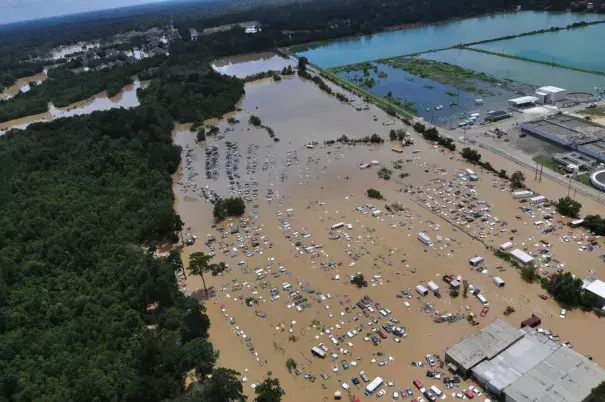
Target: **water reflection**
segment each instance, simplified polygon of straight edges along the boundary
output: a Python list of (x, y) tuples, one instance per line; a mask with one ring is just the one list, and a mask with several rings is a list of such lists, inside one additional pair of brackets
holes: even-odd
[(250, 55), (236, 56), (215, 61), (212, 65), (215, 71), (225, 75), (229, 75), (241, 78), (254, 74), (270, 70), (281, 70), (286, 67), (295, 65), (294, 61), (280, 56), (271, 52), (267, 52)]
[(75, 103), (65, 108), (57, 108), (50, 102), (48, 112), (0, 123), (0, 130), (14, 129), (24, 129), (30, 124), (37, 122), (50, 121), (56, 118), (67, 117), (89, 114), (95, 111), (102, 111), (117, 108), (131, 108), (140, 105), (137, 95), (137, 89), (146, 87), (149, 83), (148, 81), (139, 82), (135, 80), (135, 83), (124, 87), (122, 91), (114, 97), (108, 98), (106, 91), (87, 100)]

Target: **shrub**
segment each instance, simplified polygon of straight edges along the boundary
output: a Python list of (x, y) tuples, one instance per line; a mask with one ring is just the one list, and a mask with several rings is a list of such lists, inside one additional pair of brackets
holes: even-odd
[(383, 198), (382, 194), (377, 190), (373, 189), (368, 189), (367, 192), (367, 196), (370, 198), (382, 200)]
[(562, 215), (573, 218), (578, 218), (582, 205), (582, 204), (578, 202), (568, 196), (563, 198), (560, 198), (556, 206), (557, 212)]
[(249, 119), (250, 124), (255, 125), (253, 126), (258, 127), (262, 125), (261, 119), (256, 116), (252, 115)]

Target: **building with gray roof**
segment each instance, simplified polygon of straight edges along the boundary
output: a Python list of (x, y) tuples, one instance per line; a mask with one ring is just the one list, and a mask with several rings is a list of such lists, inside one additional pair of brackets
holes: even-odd
[(470, 370), (478, 364), (485, 360), (490, 360), (512, 345), (524, 336), (524, 332), (511, 326), (502, 320), (498, 318), (491, 323), (487, 325), (472, 335), (445, 351), (445, 362), (455, 365), (460, 375), (467, 376), (470, 374)]
[(506, 388), (504, 392), (506, 402), (550, 402), (554, 401), (577, 402), (583, 402), (587, 400), (593, 388), (605, 380), (605, 371), (589, 359), (566, 347), (561, 347)]
[(522, 338), (490, 360), (484, 360), (472, 369), (472, 377), (489, 392), (495, 395), (500, 395), (505, 388), (515, 381), (557, 350), (560, 346), (548, 337), (532, 328), (527, 327), (523, 329), (524, 334)]

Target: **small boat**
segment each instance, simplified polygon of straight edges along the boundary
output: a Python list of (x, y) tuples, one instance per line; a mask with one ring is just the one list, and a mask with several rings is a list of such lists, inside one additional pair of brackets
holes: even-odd
[(403, 153), (403, 149), (398, 147), (392, 147), (392, 151), (399, 153)]
[(425, 110), (428, 112), (432, 111), (431, 110), (431, 109), (427, 107)]

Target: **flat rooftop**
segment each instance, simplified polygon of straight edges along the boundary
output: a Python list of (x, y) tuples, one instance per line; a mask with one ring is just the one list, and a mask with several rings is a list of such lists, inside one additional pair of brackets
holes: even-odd
[(573, 350), (566, 347), (561, 347), (505, 389), (507, 400), (519, 402), (549, 402), (553, 401), (582, 402), (598, 384), (605, 380), (605, 371), (593, 362)]
[(533, 132), (545, 132), (552, 136), (557, 137), (565, 142), (570, 143), (575, 142), (579, 144), (591, 143), (601, 140), (605, 140), (605, 128), (590, 123), (583, 120), (564, 115), (561, 115), (522, 124), (523, 129)]
[(473, 374), (482, 382), (489, 383), (489, 389), (498, 393), (522, 376), (557, 350), (560, 346), (546, 336), (531, 328), (525, 328), (526, 335), (507, 349), (492, 359), (481, 362), (477, 366), (472, 369)]
[(552, 93), (562, 92), (566, 90), (564, 89), (553, 86), (544, 86), (546, 87), (542, 87), (538, 88), (538, 91), (544, 92), (544, 91)]
[(486, 359), (491, 359), (524, 336), (524, 332), (511, 326), (502, 320), (498, 318), (491, 323), (487, 325), (472, 335), (466, 338), (446, 351), (446, 354), (450, 356), (458, 365), (466, 370), (470, 369)]

